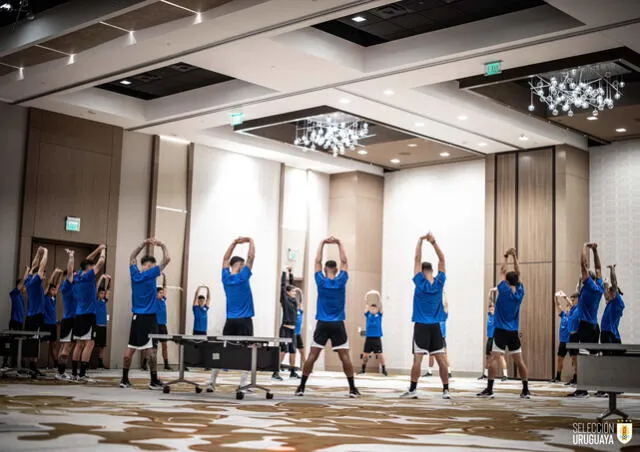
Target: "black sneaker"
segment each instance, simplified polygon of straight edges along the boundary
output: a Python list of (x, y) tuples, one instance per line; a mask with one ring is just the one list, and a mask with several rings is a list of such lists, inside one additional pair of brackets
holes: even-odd
[(501, 377), (501, 381), (507, 381), (508, 379), (508, 377), (504, 375)]
[(121, 379), (119, 386), (122, 388), (130, 388), (133, 386), (129, 379), (125, 380), (123, 379), (122, 381)]
[(272, 375), (272, 380), (282, 381), (283, 379), (279, 374), (278, 372), (274, 372)]
[(297, 374), (294, 370), (292, 373), (291, 371), (289, 378), (292, 379), (299, 379), (301, 378), (299, 374)]
[(164, 383), (159, 380), (155, 380), (157, 381), (151, 381), (148, 386), (149, 389), (152, 390), (162, 390), (164, 387)]
[(492, 391), (487, 388), (486, 387), (483, 391), (477, 394), (477, 397), (486, 398), (493, 398), (494, 396), (494, 395), (493, 391)]
[(388, 376), (388, 372), (386, 370), (382, 370), (382, 373), (385, 377)]
[(557, 378), (554, 378), (548, 382), (552, 383), (561, 383), (561, 380)]
[(531, 398), (531, 394), (529, 390), (523, 390), (520, 395), (520, 398), (526, 399), (530, 399)]
[(476, 379), (478, 380), (482, 380), (487, 379), (487, 376), (483, 374), (481, 376)]
[(429, 377), (433, 375), (433, 373), (429, 371), (428, 371), (421, 376), (423, 377)]
[(589, 396), (588, 392), (586, 391), (577, 390), (572, 393), (568, 394), (567, 393), (567, 397), (584, 398), (588, 398)]
[(362, 396), (357, 388), (354, 388), (349, 391), (349, 397), (352, 398), (356, 398)]
[(304, 394), (304, 387), (303, 389), (300, 385), (296, 390), (295, 392), (295, 396), (303, 396)]
[(601, 398), (605, 398), (608, 397), (608, 393), (599, 390), (595, 393), (595, 397)]
[(164, 365), (164, 370), (169, 371), (173, 370), (172, 369), (170, 365), (166, 363)]

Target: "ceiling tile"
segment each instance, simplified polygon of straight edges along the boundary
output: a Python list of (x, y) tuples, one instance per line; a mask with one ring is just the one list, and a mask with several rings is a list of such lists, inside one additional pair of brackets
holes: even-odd
[(0, 61), (7, 64), (18, 67), (27, 67), (62, 58), (66, 56), (60, 54), (60, 53), (34, 46), (6, 56), (1, 58)]
[(227, 3), (229, 3), (233, 0), (171, 0), (171, 2), (182, 6), (198, 12), (203, 12), (220, 6)]
[(181, 8), (176, 7), (163, 2), (157, 2), (150, 5), (131, 11), (127, 13), (110, 19), (105, 22), (127, 30), (131, 30), (135, 31), (154, 26), (194, 15), (192, 13)]
[(63, 36), (50, 40), (43, 44), (48, 47), (68, 53), (74, 53), (76, 54), (112, 40), (127, 34), (126, 32), (98, 23)]

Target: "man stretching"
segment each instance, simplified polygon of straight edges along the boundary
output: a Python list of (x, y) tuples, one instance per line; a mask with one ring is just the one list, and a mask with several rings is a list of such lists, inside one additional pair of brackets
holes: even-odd
[[(25, 272), (22, 278), (17, 280), (15, 288), (10, 292), (11, 308), (11, 312), (9, 324), (8, 326), (9, 330), (23, 330), (25, 308), (23, 295), (25, 291), (25, 281), (27, 280), (30, 270), (29, 266), (26, 266)], [(17, 348), (15, 353), (12, 349), (11, 358), (11, 362), (15, 363)], [(5, 355), (3, 367), (7, 367), (9, 364), (9, 357)], [(19, 365), (14, 366), (19, 368)]]
[[(300, 368), (303, 369), (306, 357), (305, 356), (305, 350), (304, 341), (302, 337), (302, 328), (304, 320), (303, 299), (303, 293), (301, 289), (296, 287), (298, 302), (296, 321), (295, 333), (296, 337), (296, 346), (297, 350), (300, 355)], [(300, 377), (296, 372), (296, 378), (300, 378)]]
[(566, 346), (569, 341), (570, 336), (569, 319), (569, 313), (572, 306), (570, 300), (563, 291), (557, 291), (554, 297), (557, 312), (560, 319), (558, 336), (559, 342), (557, 354), (556, 373), (555, 378), (551, 380), (551, 383), (557, 383), (561, 382), (561, 376), (565, 358), (568, 351)]
[[(291, 267), (287, 267), (281, 274), (281, 279), (280, 302), (282, 309), (282, 321), (279, 336), (282, 338), (288, 338), (292, 340), (289, 344), (280, 343), (280, 363), (284, 358), (285, 354), (289, 352), (290, 374), (290, 378), (300, 378), (295, 371), (296, 347), (296, 338), (295, 333), (298, 302), (296, 294), (296, 288), (293, 283), (294, 281)], [(283, 380), (278, 371), (273, 373), (272, 378), (276, 380)]]
[[(129, 379), (129, 371), (132, 358), (136, 350), (142, 351), (147, 360), (150, 373), (150, 381), (147, 387), (152, 390), (158, 390), (163, 388), (163, 383), (158, 379), (157, 372), (156, 342), (149, 337), (150, 334), (157, 334), (158, 330), (156, 317), (157, 313), (157, 293), (156, 280), (168, 265), (171, 259), (165, 244), (154, 238), (148, 238), (141, 243), (132, 253), (130, 257), (130, 271), (132, 295), (132, 318), (128, 346), (124, 353), (122, 378), (120, 384), (121, 388), (131, 388), (132, 384)], [(155, 257), (151, 255), (145, 255), (140, 259), (140, 269), (137, 264), (137, 257), (146, 246), (156, 246), (161, 248), (163, 255), (161, 263), (157, 266)]]
[[(222, 280), (226, 297), (226, 320), (223, 330), (223, 336), (254, 336), (252, 318), (255, 314), (251, 287), (249, 281), (252, 275), (252, 270), (255, 258), (255, 245), (253, 239), (248, 237), (239, 237), (230, 244), (223, 257), (222, 270)], [(245, 243), (249, 243), (246, 264), (244, 259), (238, 256), (232, 256), (236, 245)], [(213, 369), (206, 391), (213, 393), (220, 369)], [(249, 374), (246, 370), (241, 376), (239, 389), (244, 387), (248, 380)]]
[[(528, 376), (527, 369), (522, 356), (519, 335), (519, 317), (520, 309), (525, 293), (524, 287), (520, 279), (520, 270), (515, 248), (506, 251), (501, 269), (501, 281), (498, 287), (498, 295), (495, 310), (495, 327), (494, 340), (489, 371), (489, 376), (487, 388), (477, 395), (481, 397), (492, 398), (494, 379), (499, 376), (499, 358), (506, 353), (510, 353), (519, 370), (519, 374), (522, 381), (522, 391), (519, 397), (527, 399), (531, 398), (528, 386)], [(514, 271), (508, 271), (509, 255), (513, 258)]]
[[(491, 359), (491, 354), (493, 346), (493, 338), (495, 330), (495, 303), (497, 296), (497, 288), (492, 288), (489, 293), (489, 302), (487, 316), (486, 334), (487, 338), (485, 346), (485, 366), (482, 376), (477, 378), (479, 380), (486, 379), (488, 375), (488, 369)], [(500, 357), (500, 366), (502, 370), (502, 381), (506, 381), (508, 378), (506, 361), (503, 354)]]
[[(45, 296), (43, 287), (43, 283), (48, 256), (48, 249), (39, 246), (31, 266), (31, 273), (25, 281), (25, 285), (28, 297), (27, 315), (24, 329), (27, 331), (40, 331), (44, 326), (44, 301)], [(24, 342), (24, 351), (25, 361), (28, 361), (29, 368), (34, 375), (39, 376), (44, 376), (36, 368), (36, 364), (39, 353), (39, 339), (30, 339)]]
[[(365, 307), (364, 314), (366, 321), (366, 325), (365, 332), (366, 336), (362, 358), (362, 363), (361, 374), (365, 374), (367, 364), (370, 358), (371, 354), (375, 354), (375, 358), (380, 361), (381, 371), (384, 376), (388, 376), (384, 359), (382, 343), (381, 339), (383, 335), (382, 330), (382, 317), (383, 317), (380, 293), (374, 289), (365, 294)], [(367, 297), (370, 295), (376, 295), (378, 299), (378, 303), (372, 303), (370, 307), (367, 303)]]
[[(428, 234), (419, 238), (416, 248), (414, 260), (414, 274), (413, 281), (415, 286), (414, 290), (412, 323), (414, 321), (413, 344), (413, 352), (414, 356), (409, 389), (400, 398), (417, 399), (417, 383), (420, 376), (422, 361), (425, 354), (434, 355), (439, 369), (439, 373), (443, 386), (442, 398), (450, 400), (448, 369), (446, 357), (444, 340), (440, 326), (440, 321), (444, 320), (445, 316), (443, 301), (443, 293), (446, 276), (445, 256), (437, 243), (433, 234), (429, 232)], [(422, 262), (422, 248), (425, 240), (431, 244), (438, 258), (438, 275), (434, 276), (433, 267), (430, 262)]]
[(44, 303), (44, 322), (43, 331), (49, 332), (49, 335), (43, 338), (43, 342), (48, 342), (48, 356), (52, 362), (53, 360), (54, 368), (58, 367), (57, 357), (58, 359), (57, 311), (56, 309), (57, 303), (57, 295), (62, 279), (62, 270), (56, 267), (48, 279), (46, 283), (47, 290), (45, 294)]
[[(348, 279), (348, 262), (342, 241), (333, 237), (329, 237), (320, 243), (315, 260), (315, 279), (318, 293), (316, 318), (317, 322), (310, 353), (304, 364), (303, 373), (300, 384), (294, 395), (303, 396), (307, 380), (312, 372), (315, 363), (327, 342), (331, 341), (333, 351), (337, 352), (349, 385), (349, 397), (357, 397), (361, 395), (355, 385), (353, 366), (349, 354), (349, 346), (347, 332), (344, 324), (345, 316), (346, 286)], [(339, 270), (336, 262), (332, 260), (326, 261), (323, 274), (322, 260), (324, 247), (327, 244), (336, 244), (338, 247), (341, 265)]]
[(63, 273), (64, 279), (60, 288), (60, 293), (62, 294), (63, 308), (63, 317), (60, 328), (60, 349), (58, 357), (58, 373), (55, 378), (62, 381), (72, 381), (77, 379), (77, 361), (74, 364), (72, 377), (65, 373), (67, 361), (74, 348), (73, 331), (76, 308), (76, 304), (73, 292), (74, 270), (74, 251), (69, 249), (64, 249), (68, 256), (66, 271)]
[[(164, 271), (162, 274), (162, 286), (157, 287), (157, 308), (156, 319), (158, 326), (158, 334), (168, 334), (167, 323), (168, 320), (167, 315), (167, 280)], [(168, 362), (168, 350), (167, 339), (159, 339), (158, 341), (161, 345), (163, 361), (164, 361), (164, 370), (172, 370)]]
[(610, 283), (605, 294), (606, 306), (601, 321), (600, 343), (612, 343), (621, 344), (621, 337), (619, 331), (619, 325), (625, 306), (624, 302), (622, 298), (623, 293), (619, 287), (617, 282), (617, 278), (615, 270), (615, 265), (608, 266), (610, 273)]
[(96, 332), (94, 340), (97, 353), (98, 364), (97, 368), (107, 369), (107, 368), (104, 362), (104, 351), (107, 345), (107, 328), (108, 314), (107, 303), (109, 302), (110, 294), (109, 288), (111, 280), (111, 275), (103, 274), (99, 279), (97, 285), (96, 319)]

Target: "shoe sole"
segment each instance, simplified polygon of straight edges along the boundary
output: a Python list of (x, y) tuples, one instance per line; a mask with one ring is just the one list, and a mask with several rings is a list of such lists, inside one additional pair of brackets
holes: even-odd
[(361, 394), (355, 394), (349, 393), (349, 397), (352, 398), (357, 398), (361, 397)]
[(493, 394), (489, 395), (484, 395), (478, 394), (477, 397), (482, 398), (494, 398), (495, 396)]
[(404, 396), (406, 397), (400, 396), (401, 399), (411, 400), (418, 399), (418, 398), (417, 394), (416, 396)]

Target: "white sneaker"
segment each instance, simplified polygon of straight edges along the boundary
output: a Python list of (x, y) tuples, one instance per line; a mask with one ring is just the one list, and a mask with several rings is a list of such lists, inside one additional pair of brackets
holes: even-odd
[(209, 393), (213, 393), (215, 390), (215, 386), (214, 388), (213, 384), (209, 383), (206, 387), (206, 392)]
[(65, 373), (61, 374), (57, 374), (55, 375), (55, 379), (61, 381), (71, 381), (71, 376)]
[(94, 383), (97, 381), (93, 379), (92, 379), (85, 375), (86, 376), (78, 377), (77, 381), (83, 383)]
[(399, 398), (406, 399), (416, 399), (418, 398), (417, 391), (415, 390), (411, 391), (407, 391), (399, 396), (401, 397)]
[(449, 390), (445, 389), (444, 391), (443, 389), (442, 398), (445, 399), (450, 399), (452, 398), (450, 393)]

